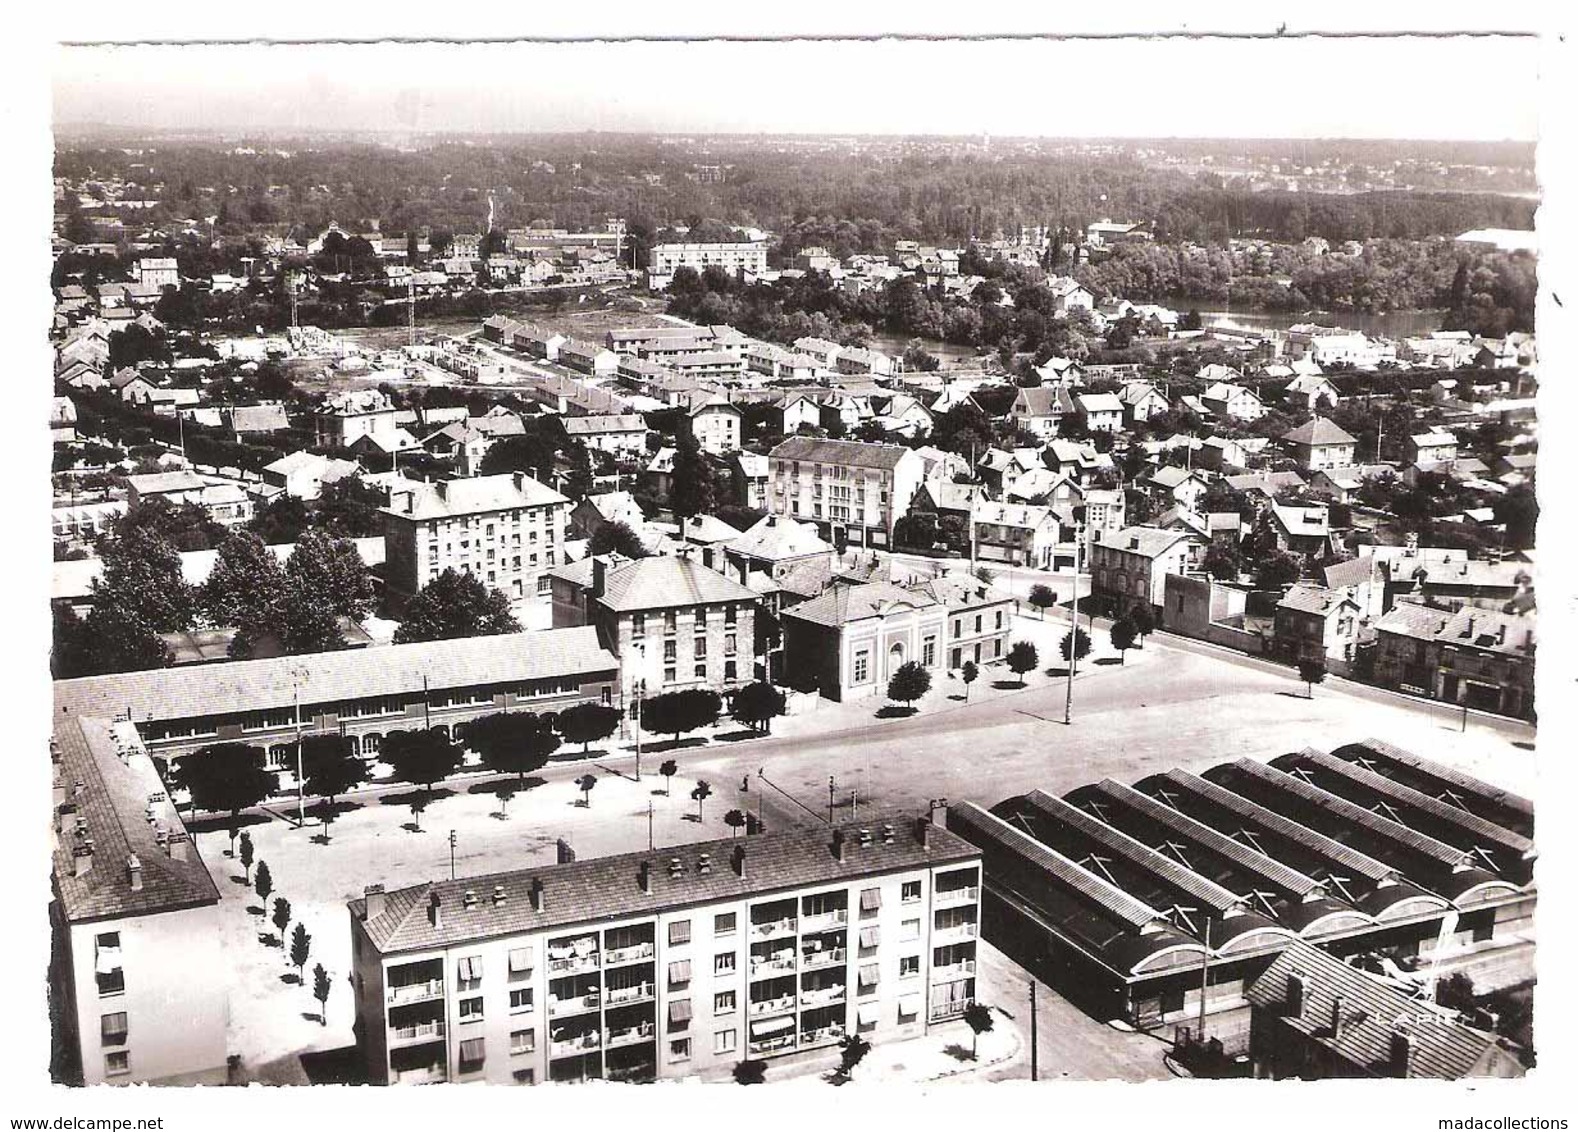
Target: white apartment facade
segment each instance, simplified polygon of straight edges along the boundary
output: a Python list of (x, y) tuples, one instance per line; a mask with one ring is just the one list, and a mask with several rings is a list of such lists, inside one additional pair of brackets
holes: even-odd
[(648, 270), (649, 287), (656, 290), (666, 289), (674, 274), (680, 267), (690, 267), (699, 273), (711, 266), (718, 267), (732, 275), (742, 272), (757, 274), (767, 271), (766, 242), (745, 242), (691, 243), (656, 244), (650, 250)]
[(884, 548), (892, 545), (894, 523), (905, 514), (924, 476), (925, 462), (910, 449), (899, 446), (796, 436), (785, 439), (769, 453), (768, 512), (815, 524), (821, 537), (837, 543), (841, 537), (850, 545)]

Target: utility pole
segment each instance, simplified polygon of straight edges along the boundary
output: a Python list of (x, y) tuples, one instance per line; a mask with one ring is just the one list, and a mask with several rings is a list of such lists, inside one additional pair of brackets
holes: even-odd
[(852, 820), (858, 820), (858, 789), (851, 791), (851, 816)]
[(456, 879), (456, 841), (457, 837), (455, 829), (450, 829), (449, 834), (450, 863), (451, 877), (452, 881)]
[(415, 347), (415, 307), (414, 272), (408, 276), (408, 296), (409, 300), (408, 311), (408, 346)]
[(1198, 1040), (1203, 1046), (1204, 1038), (1207, 993), (1209, 973), (1211, 924), (1209, 916), (1202, 913), (1204, 920), (1204, 940), (1205, 948), (1202, 959), (1201, 990), (1200, 998)]
[(299, 689), (299, 672), (293, 672), (293, 698), (295, 729), (296, 773), (298, 791), (298, 828), (305, 827), (304, 804), (304, 783), (302, 753), (302, 728)]
[(834, 813), (835, 797), (835, 780), (833, 776), (829, 774), (828, 781), (828, 823), (832, 826)]
[(1079, 629), (1079, 582), (1081, 553), (1084, 525), (1078, 520), (1082, 517), (1076, 509), (1074, 572), (1071, 605), (1071, 615), (1072, 627), (1070, 632), (1066, 687), (1064, 725), (1071, 725), (1072, 686), (1076, 668), (1077, 644)]
[(654, 813), (653, 804), (649, 798), (648, 811), (649, 839), (649, 851), (654, 848)]
[(1030, 1077), (1033, 1082), (1038, 1080), (1037, 1003), (1036, 983), (1033, 978), (1030, 983)]
[(427, 674), (424, 673), (423, 677), (424, 715), (424, 729), (431, 729), (430, 712), (429, 682)]

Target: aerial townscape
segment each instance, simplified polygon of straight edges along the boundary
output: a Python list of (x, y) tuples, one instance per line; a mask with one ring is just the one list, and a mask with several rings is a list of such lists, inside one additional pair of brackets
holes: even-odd
[(722, 1083), (1521, 1077), (1535, 1065), (1536, 270), (1534, 145), (1519, 142), (1096, 140), (970, 136), (207, 132), (60, 125), (54, 167), (50, 1074), (64, 1085)]

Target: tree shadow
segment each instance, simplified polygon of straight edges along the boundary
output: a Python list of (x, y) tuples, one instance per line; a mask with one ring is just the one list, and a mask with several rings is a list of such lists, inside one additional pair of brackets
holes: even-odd
[(967, 702), (967, 696), (963, 694), (956, 694), (949, 694), (947, 698), (951, 701), (958, 702)]
[(331, 1084), (367, 1084), (363, 1061), (355, 1044), (335, 1049), (309, 1052), (300, 1055), (299, 1062), (309, 1082), (314, 1085)]
[(704, 737), (693, 736), (676, 740), (665, 740), (647, 744), (643, 753), (657, 753), (701, 746), (705, 746), (708, 740)]
[(723, 742), (735, 742), (760, 737), (761, 733), (748, 729), (744, 729), (736, 731), (714, 734), (713, 740)]
[(415, 822), (402, 823), (401, 828), (407, 832), (418, 833), (426, 832)]
[(898, 705), (890, 704), (883, 707), (874, 713), (876, 718), (883, 719), (906, 718), (917, 714), (918, 709), (912, 705)]
[(259, 916), (264, 914), (265, 910), (262, 906), (256, 905), (250, 905), (245, 909), (249, 915)]
[(316, 1012), (304, 1011), (300, 1013), (303, 1020), (318, 1023), (324, 1025), (324, 1019), (322, 1014)]
[(331, 821), (339, 816), (361, 809), (365, 803), (351, 800), (336, 801), (331, 808), (326, 799), (307, 806), (305, 812), (310, 817), (315, 817), (322, 822), (326, 818)]
[(1306, 694), (1283, 690), (1279, 690), (1275, 694), (1279, 696), (1301, 700), (1308, 700), (1312, 698)]
[(229, 879), (234, 883), (246, 887), (250, 887), (250, 881), (245, 874), (232, 874)]
[(294, 972), (288, 972), (280, 976), (280, 983), (287, 985), (301, 985), (302, 980), (300, 976)]
[(262, 932), (257, 934), (259, 942), (270, 948), (281, 946), (279, 938), (273, 932)]
[(236, 829), (244, 829), (250, 826), (266, 824), (273, 819), (266, 814), (243, 814), (233, 820), (227, 815), (211, 816), (196, 818), (185, 823), (187, 831), (192, 834), (207, 833), (225, 833), (233, 824)]
[(1062, 678), (1067, 676), (1069, 671), (1067, 666), (1055, 666), (1044, 669), (1044, 674), (1049, 677)]
[(1124, 663), (1122, 659), (1114, 657), (1102, 657), (1095, 660), (1094, 664), (1098, 666), (1122, 666)]
[(968, 1049), (957, 1043), (951, 1043), (942, 1049), (945, 1054), (961, 1062), (967, 1062), (976, 1060), (976, 1056)]
[(1026, 686), (1025, 682), (1021, 680), (1001, 679), (992, 681), (991, 687), (996, 690), (1019, 690)]
[(466, 789), (468, 795), (497, 795), (506, 790), (513, 792), (517, 797), (526, 792), (546, 784), (546, 779), (533, 775), (525, 778), (523, 782), (513, 777), (474, 784)]
[(312, 843), (325, 846), (331, 844), (331, 836), (328, 832), (324, 832), (312, 835), (310, 839)]
[(1512, 745), (1520, 749), (1528, 751), (1533, 751), (1537, 748), (1534, 743), (1526, 741), (1514, 741)]
[(419, 789), (384, 795), (378, 799), (379, 804), (385, 806), (408, 806), (413, 802), (425, 802), (429, 804), (454, 796), (455, 790), (445, 787), (439, 787), (430, 792)]

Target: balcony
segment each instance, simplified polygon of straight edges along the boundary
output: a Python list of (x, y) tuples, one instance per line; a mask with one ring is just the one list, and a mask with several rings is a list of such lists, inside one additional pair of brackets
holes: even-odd
[(778, 1052), (794, 1048), (796, 1044), (796, 1035), (791, 1032), (786, 1034), (749, 1042), (748, 1047), (750, 1052), (754, 1054), (766, 1054)]
[(589, 1031), (575, 1038), (550, 1042), (549, 1049), (550, 1057), (555, 1058), (578, 1055), (601, 1048), (602, 1041), (600, 1031)]
[(551, 959), (549, 963), (549, 971), (552, 976), (557, 976), (596, 971), (600, 966), (600, 958), (598, 952), (585, 956), (574, 956), (558, 959)]
[(423, 982), (389, 986), (387, 993), (387, 1004), (392, 1005), (402, 1005), (442, 998), (444, 994), (444, 986), (442, 978)]
[(550, 999), (548, 1013), (550, 1018), (566, 1017), (596, 1011), (599, 1007), (600, 997), (596, 992), (571, 998)]
[(406, 1070), (391, 1071), (390, 1080), (391, 1084), (412, 1085), (422, 1085), (444, 1083), (447, 1078), (445, 1068), (442, 1063)]
[(972, 960), (967, 960), (948, 965), (934, 966), (932, 970), (932, 982), (938, 982), (953, 981), (975, 976), (976, 970), (976, 963)]
[(840, 984), (832, 986), (802, 991), (800, 995), (800, 1003), (803, 1008), (810, 1008), (824, 1006), (845, 1001), (847, 993), (845, 985)]
[(793, 951), (789, 953), (765, 959), (752, 959), (750, 963), (750, 975), (752, 979), (787, 973), (793, 973), (796, 969), (796, 961)]
[(605, 993), (607, 1005), (611, 1007), (653, 1000), (655, 987), (653, 983), (644, 983), (638, 985), (607, 989)]
[(653, 959), (655, 955), (655, 945), (649, 942), (627, 947), (607, 950), (603, 954), (603, 964), (605, 968)]
[(831, 911), (813, 915), (802, 915), (801, 920), (801, 932), (805, 934), (837, 927), (846, 924), (848, 920), (848, 909), (835, 909)]
[(766, 939), (795, 934), (797, 929), (797, 921), (793, 918), (787, 918), (760, 924), (751, 924), (750, 934), (753, 939)]
[(842, 1039), (845, 1034), (845, 1027), (841, 1024), (833, 1024), (802, 1032), (800, 1036), (800, 1045), (802, 1049), (833, 1043)]
[(391, 1046), (401, 1046), (409, 1044), (418, 1044), (425, 1041), (443, 1038), (446, 1032), (444, 1019), (437, 1019), (432, 1021), (415, 1025), (396, 1027), (391, 1026), (388, 1031), (388, 1038)]
[(961, 1016), (974, 999), (962, 998), (932, 1006), (929, 1015), (929, 1020), (935, 1022)]
[(978, 902), (980, 893), (979, 886), (969, 886), (953, 889), (936, 889), (934, 896), (934, 904), (939, 907)]
[(751, 1017), (761, 1017), (793, 1010), (795, 1003), (795, 996), (791, 994), (771, 999), (752, 1002), (749, 1007), (749, 1013)]
[(806, 952), (802, 958), (801, 966), (803, 970), (814, 970), (844, 963), (846, 959), (846, 950), (842, 948), (834, 948)]
[(630, 1027), (616, 1030), (607, 1030), (604, 1042), (604, 1048), (610, 1049), (634, 1044), (652, 1039), (655, 1033), (655, 1027), (649, 1022)]
[(978, 933), (978, 925), (972, 921), (968, 921), (959, 924), (935, 929), (932, 934), (932, 943), (937, 946), (955, 942), (960, 942), (975, 938)]

